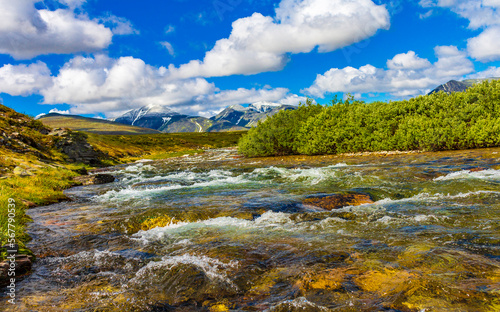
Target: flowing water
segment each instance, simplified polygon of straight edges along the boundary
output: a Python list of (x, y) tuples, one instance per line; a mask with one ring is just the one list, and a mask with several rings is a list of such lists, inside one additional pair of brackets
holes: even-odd
[[(234, 150), (228, 149), (161, 161), (138, 163), (110, 168), (117, 181), (109, 185), (80, 187), (66, 191), (72, 201), (29, 210), (34, 222), (28, 227), (33, 240), (29, 245), (39, 255), (33, 273), (18, 285), (19, 304), (14, 311), (500, 311), (500, 149), (358, 157), (295, 157), (252, 159), (238, 158)], [(328, 211), (301, 204), (310, 195), (334, 194), (340, 192), (357, 192), (371, 195), (374, 203)]]

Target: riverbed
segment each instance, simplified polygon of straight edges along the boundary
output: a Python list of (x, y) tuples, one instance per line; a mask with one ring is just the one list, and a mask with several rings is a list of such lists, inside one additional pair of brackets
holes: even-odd
[[(144, 161), (106, 169), (117, 180), (107, 185), (78, 187), (65, 191), (72, 201), (28, 210), (34, 222), (29, 225), (28, 232), (33, 238), (29, 245), (39, 257), (31, 275), (18, 284), (19, 305), (8, 311), (500, 311), (500, 149), (491, 149), (394, 155), (334, 156), (299, 156), (249, 159), (239, 157), (234, 149), (222, 149), (194, 155), (158, 161)], [(339, 208), (329, 211), (303, 204), (305, 198), (347, 192), (369, 195), (374, 203)]]

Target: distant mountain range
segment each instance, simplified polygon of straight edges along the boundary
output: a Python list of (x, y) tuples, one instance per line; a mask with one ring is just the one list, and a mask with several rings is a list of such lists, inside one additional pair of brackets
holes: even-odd
[(237, 105), (229, 106), (217, 115), (211, 118), (183, 115), (173, 111), (167, 107), (159, 105), (149, 105), (129, 111), (114, 120), (115, 122), (128, 125), (141, 127), (158, 130), (165, 133), (188, 132), (210, 132), (231, 131), (244, 130), (256, 125), (258, 121), (262, 121), (282, 110), (286, 110), (295, 109), (295, 106), (268, 102), (257, 102), (247, 106)]
[(453, 80), (450, 81), (437, 87), (436, 89), (432, 90), (429, 94), (437, 93), (438, 92), (443, 91), (448, 94), (450, 94), (456, 92), (461, 92), (465, 91), (470, 87), (477, 83), (479, 83), (485, 80), (495, 80), (500, 79), (500, 78), (487, 78), (483, 79), (471, 79), (459, 81)]

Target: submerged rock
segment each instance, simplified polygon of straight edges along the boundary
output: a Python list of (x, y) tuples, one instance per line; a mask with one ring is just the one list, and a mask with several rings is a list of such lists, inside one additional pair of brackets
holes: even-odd
[(203, 301), (207, 298), (220, 298), (233, 295), (237, 293), (237, 288), (227, 277), (223, 271), (233, 264), (223, 263), (211, 258), (186, 255), (174, 257), (164, 257), (160, 262), (151, 262), (136, 273), (136, 277), (129, 282), (128, 287), (136, 289), (134, 296), (146, 296), (150, 302), (162, 302), (172, 305), (176, 305), (193, 300), (199, 302)]
[(82, 184), (83, 185), (97, 185), (111, 183), (115, 181), (115, 180), (114, 176), (107, 174), (94, 174), (96, 175), (91, 175), (81, 176), (74, 178), (74, 181)]
[(370, 204), (375, 202), (367, 194), (355, 193), (349, 193), (347, 194), (337, 194), (322, 196), (314, 197), (310, 197), (303, 200), (303, 205), (307, 207), (318, 207), (327, 210), (331, 210), (340, 208), (348, 206), (357, 206), (365, 204)]

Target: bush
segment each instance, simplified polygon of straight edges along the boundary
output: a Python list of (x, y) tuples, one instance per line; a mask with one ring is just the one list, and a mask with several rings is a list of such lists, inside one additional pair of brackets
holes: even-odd
[(449, 95), (442, 92), (401, 101), (367, 103), (349, 98), (345, 101), (339, 101), (335, 98), (329, 106), (313, 105), (311, 100), (294, 111), (283, 111), (250, 130), (239, 142), (240, 152), (247, 156), (277, 156), (295, 154), (305, 154), (309, 155), (388, 150), (420, 150), (433, 151), (500, 146), (500, 81), (494, 80), (475, 85), (466, 91)]

